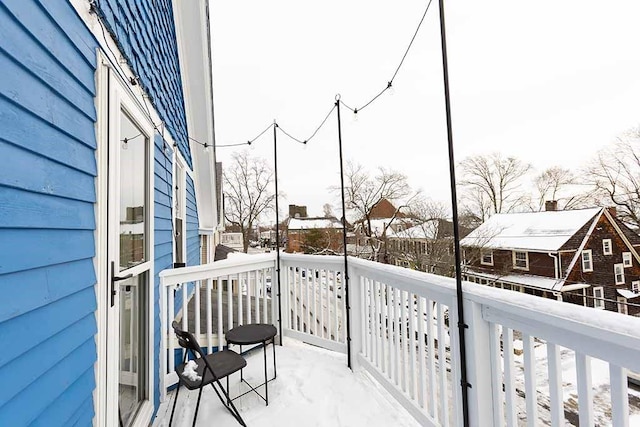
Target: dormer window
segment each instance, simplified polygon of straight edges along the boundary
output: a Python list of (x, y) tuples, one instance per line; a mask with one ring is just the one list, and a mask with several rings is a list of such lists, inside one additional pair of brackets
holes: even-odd
[(513, 268), (515, 269), (528, 270), (529, 266), (528, 253), (523, 251), (513, 251)]
[(492, 266), (494, 265), (493, 256), (493, 251), (481, 251), (481, 264), (484, 265)]
[(604, 239), (602, 240), (603, 250), (603, 254), (606, 255), (612, 255), (612, 244), (611, 239)]
[(584, 250), (581, 257), (582, 261), (582, 271), (585, 272), (593, 272), (592, 251), (590, 250)]

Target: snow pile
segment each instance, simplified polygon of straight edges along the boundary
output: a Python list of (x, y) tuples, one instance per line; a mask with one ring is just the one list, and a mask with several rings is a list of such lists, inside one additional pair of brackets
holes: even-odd
[[(356, 426), (379, 427), (418, 427), (419, 423), (365, 372), (352, 373), (346, 365), (346, 355), (325, 350), (285, 338), (283, 347), (277, 346), (277, 378), (269, 383), (269, 406), (257, 395), (250, 393), (234, 401), (246, 424), (252, 427), (269, 426), (287, 427), (312, 426), (323, 427)], [(196, 426), (237, 427), (238, 423), (226, 410), (211, 387), (206, 387), (203, 392)], [(197, 389), (191, 392), (181, 389), (173, 423), (175, 427), (191, 426), (198, 395)], [(244, 371), (245, 379), (255, 386), (264, 381), (263, 354), (260, 349), (247, 356), (247, 366)], [(154, 427), (167, 427), (175, 392), (160, 406)], [(239, 375), (231, 375), (231, 398), (248, 390), (247, 385), (239, 383)], [(273, 376), (272, 351), (270, 346), (267, 351), (269, 376)], [(264, 393), (264, 387), (258, 387), (259, 392)]]
[(199, 381), (203, 378), (197, 373), (196, 368), (197, 370), (197, 365), (195, 361), (191, 360), (189, 360), (186, 364), (184, 368), (183, 375), (185, 377), (192, 381)]

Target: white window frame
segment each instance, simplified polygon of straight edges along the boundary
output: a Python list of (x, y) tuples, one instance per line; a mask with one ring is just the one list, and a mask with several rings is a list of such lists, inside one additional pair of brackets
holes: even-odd
[(618, 306), (618, 312), (622, 314), (628, 314), (627, 302), (626, 298), (619, 296), (618, 298), (617, 296)]
[[(612, 255), (612, 240), (610, 239), (604, 239), (602, 240), (603, 248), (603, 254), (606, 255)], [(608, 247), (607, 245), (608, 243)]]
[[(621, 263), (617, 264), (614, 264), (614, 274), (615, 284), (618, 285), (625, 284), (624, 269), (624, 265)], [(618, 280), (618, 275), (620, 275), (622, 280)], [(618, 267), (620, 272), (619, 274), (617, 271)]]
[[(513, 268), (516, 269), (528, 271), (529, 269), (529, 263), (528, 252), (524, 251), (512, 251), (512, 254)], [(516, 254), (523, 253), (525, 254), (525, 265), (524, 267), (516, 265), (516, 259), (517, 261)]]
[(640, 293), (640, 281), (632, 281), (631, 284), (631, 290), (636, 293)]
[[(186, 178), (189, 173), (189, 169), (185, 160), (176, 146), (173, 151), (173, 180), (172, 187), (173, 191), (172, 198), (173, 202), (172, 211), (172, 232), (173, 230), (172, 240), (173, 264), (179, 262), (176, 247), (176, 232), (180, 232), (182, 237), (181, 242), (183, 259), (181, 261), (186, 265), (187, 261), (186, 222), (186, 182)], [(181, 220), (181, 230), (176, 229), (177, 218)]]
[(622, 255), (623, 264), (624, 268), (632, 267), (633, 262), (632, 260), (632, 256), (631, 252), (623, 252)]
[[(593, 272), (593, 263), (592, 250), (583, 250), (581, 254), (581, 259), (582, 271), (585, 272)], [(585, 260), (585, 255), (588, 255), (588, 261)], [(587, 267), (586, 262), (588, 262), (588, 266)]]
[[(594, 308), (599, 309), (605, 309), (604, 294), (604, 289), (602, 286), (598, 286), (593, 288), (593, 292), (594, 302), (593, 301)], [(596, 294), (600, 294), (599, 296)]]
[[(481, 249), (480, 256), (480, 261), (481, 265), (493, 266), (494, 264), (493, 250), (486, 251), (482, 251)], [(487, 254), (490, 258), (490, 261), (486, 262), (485, 261), (484, 259)]]

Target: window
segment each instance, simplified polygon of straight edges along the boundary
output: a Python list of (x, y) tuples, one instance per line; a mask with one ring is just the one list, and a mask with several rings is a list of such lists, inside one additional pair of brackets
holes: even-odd
[(628, 314), (627, 309), (627, 303), (626, 298), (622, 297), (618, 297), (617, 299), (618, 303), (618, 312), (622, 314)]
[(604, 294), (603, 287), (594, 287), (593, 289), (594, 303), (594, 308), (602, 309), (606, 308), (604, 306)]
[(603, 248), (603, 254), (606, 255), (611, 255), (612, 253), (612, 248), (611, 239), (604, 239), (602, 240)]
[(632, 256), (630, 252), (623, 252), (622, 257), (623, 261), (623, 265), (625, 268), (633, 266), (632, 265)]
[(494, 266), (493, 259), (493, 252), (491, 251), (481, 251), (481, 264), (484, 265)]
[(625, 283), (624, 272), (624, 268), (623, 264), (615, 264), (614, 267), (615, 283), (616, 285)]
[(514, 251), (513, 254), (513, 268), (518, 269), (528, 270), (529, 266), (528, 253), (526, 252)]
[(631, 284), (632, 285), (631, 287), (632, 291), (636, 293), (640, 293), (640, 281), (632, 281)]
[(592, 272), (593, 270), (592, 255), (592, 251), (590, 250), (584, 250), (582, 253), (582, 271), (585, 272)]

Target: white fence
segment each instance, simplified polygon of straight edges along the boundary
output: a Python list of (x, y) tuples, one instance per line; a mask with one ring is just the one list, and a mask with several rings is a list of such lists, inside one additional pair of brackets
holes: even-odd
[[(541, 425), (563, 426), (567, 424), (628, 426), (630, 412), (626, 370), (640, 372), (640, 319), (473, 284), (465, 284), (464, 295), (469, 393), (469, 417), (472, 425), (493, 426)], [(462, 426), (462, 403), (455, 280), (349, 257), (349, 280), (352, 362), (354, 369), (366, 369), (424, 426)], [(277, 326), (277, 282), (275, 272), (275, 254), (238, 258), (206, 265), (161, 272), (162, 343), (161, 360), (163, 391), (177, 380), (173, 371), (177, 346), (170, 331), (170, 320), (177, 318), (186, 329), (191, 317), (203, 344), (210, 351), (224, 342), (225, 326), (255, 321), (272, 322)], [(347, 338), (343, 257), (281, 254), (282, 334), (337, 351), (346, 352)], [(188, 287), (184, 285), (176, 292), (183, 292), (182, 308), (174, 311), (174, 288), (193, 281), (205, 291), (204, 327), (197, 313), (202, 313), (200, 290), (188, 301)], [(273, 284), (273, 300), (268, 292), (269, 278)], [(215, 311), (210, 301), (217, 303)]]

